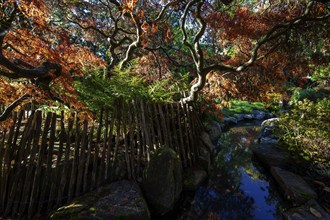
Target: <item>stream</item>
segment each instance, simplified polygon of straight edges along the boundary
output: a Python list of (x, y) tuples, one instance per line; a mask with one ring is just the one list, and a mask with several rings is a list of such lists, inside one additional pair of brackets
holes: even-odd
[(192, 201), (188, 207), (184, 209), (183, 213), (179, 219), (186, 220), (186, 219), (209, 220), (253, 220), (265, 220), (282, 219), (281, 213), (285, 205), (277, 191), (275, 184), (265, 171), (254, 158), (251, 148), (255, 142), (261, 126), (255, 122), (253, 123), (244, 123), (232, 128), (222, 136), (218, 143), (218, 153), (214, 160), (213, 170), (211, 172), (209, 182), (199, 187), (194, 196)]

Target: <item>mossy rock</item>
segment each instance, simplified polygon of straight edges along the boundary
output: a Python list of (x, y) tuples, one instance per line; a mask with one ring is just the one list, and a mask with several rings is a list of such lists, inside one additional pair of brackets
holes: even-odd
[(91, 192), (81, 197), (75, 199), (69, 204), (60, 208), (51, 215), (49, 219), (56, 220), (64, 219), (81, 220), (101, 220), (105, 219), (122, 220), (146, 220), (150, 219), (150, 214), (146, 202), (142, 196), (141, 190), (137, 184), (127, 181), (118, 181), (99, 189), (99, 190)]

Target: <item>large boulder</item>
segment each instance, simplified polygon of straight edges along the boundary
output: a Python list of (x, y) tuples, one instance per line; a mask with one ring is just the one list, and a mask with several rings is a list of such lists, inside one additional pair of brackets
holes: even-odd
[(289, 171), (282, 169), (278, 167), (272, 167), (271, 169), (271, 173), (274, 178), (279, 185), (281, 189), (284, 193), (286, 198), (294, 204), (296, 204), (300, 205), (305, 203), (312, 199), (316, 199), (317, 195), (315, 191), (309, 186), (303, 178)]
[(50, 215), (50, 219), (55, 220), (69, 219), (84, 220), (109, 220), (107, 219), (119, 220), (123, 219), (128, 220), (146, 220), (151, 219), (147, 204), (142, 195), (142, 193), (137, 183), (131, 182), (125, 180), (123, 181), (118, 181), (100, 188), (96, 191), (91, 192), (81, 197), (76, 198), (69, 204), (60, 208)]
[(150, 161), (149, 165), (145, 172), (145, 176), (143, 180), (143, 188), (147, 200), (150, 205), (157, 213), (162, 215), (172, 210), (175, 204), (179, 198), (182, 191), (182, 165), (179, 156), (171, 149), (167, 147), (161, 147), (155, 151), (154, 155)]

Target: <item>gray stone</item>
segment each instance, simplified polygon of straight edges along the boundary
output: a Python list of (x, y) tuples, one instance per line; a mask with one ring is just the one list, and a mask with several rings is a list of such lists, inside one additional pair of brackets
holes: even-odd
[(210, 137), (208, 133), (203, 131), (201, 134), (201, 138), (202, 142), (203, 142), (210, 152), (212, 152), (214, 150), (215, 146), (212, 142)]
[(237, 124), (238, 121), (237, 120), (235, 117), (225, 117), (224, 119), (224, 123), (229, 125), (233, 125)]
[(239, 122), (244, 120), (244, 114), (240, 114), (236, 116), (237, 121)]
[(253, 114), (253, 118), (257, 120), (260, 120), (265, 118), (266, 114), (265, 112), (257, 110), (254, 110), (252, 114)]
[(244, 114), (244, 119), (250, 120), (254, 119), (254, 118), (253, 114)]
[(222, 133), (221, 125), (217, 121), (213, 121), (209, 123), (206, 127), (206, 131), (207, 131), (212, 142), (212, 143), (216, 143), (217, 141), (220, 137)]
[(264, 120), (261, 125), (261, 127), (263, 127), (267, 126), (272, 128), (278, 126), (279, 120), (279, 118), (269, 118), (271, 119)]
[(146, 198), (148, 202), (154, 209), (158, 213), (162, 215), (172, 210), (176, 202), (179, 198), (182, 191), (182, 165), (179, 156), (171, 149), (167, 147), (161, 147), (156, 150), (153, 157), (151, 159), (148, 167), (145, 173), (145, 177), (143, 180), (143, 189), (145, 193)]
[(267, 126), (263, 126), (260, 132), (260, 136), (263, 137), (267, 137), (273, 134), (273, 127)]
[(274, 114), (269, 112), (267, 113), (266, 114), (265, 118), (272, 119), (270, 118), (274, 118), (278, 117)]
[(257, 144), (252, 150), (256, 157), (264, 164), (268, 167), (277, 166), (284, 166), (287, 164), (290, 157), (289, 154), (280, 148), (275, 144)]
[(285, 220), (328, 220), (330, 219), (330, 215), (314, 200), (310, 200), (303, 206), (296, 208), (291, 209), (283, 213), (283, 216)]
[(271, 137), (263, 137), (259, 138), (259, 143), (262, 144), (276, 144), (280, 141), (279, 140)]
[(202, 170), (187, 170), (184, 172), (183, 179), (183, 190), (190, 191), (196, 191), (199, 186), (207, 179), (207, 175), (206, 171)]
[(143, 197), (140, 188), (136, 183), (125, 180), (123, 181), (118, 181), (100, 188), (96, 191), (91, 192), (81, 197), (76, 198), (69, 204), (60, 208), (52, 214), (49, 219), (56, 220), (68, 219), (87, 220), (85, 219), (94, 220), (106, 220), (111, 219), (115, 220), (119, 219), (136, 220), (146, 220), (151, 219), (147, 204)]
[(299, 205), (303, 204), (312, 199), (316, 199), (317, 195), (313, 189), (306, 183), (303, 178), (289, 171), (282, 169), (278, 167), (272, 167), (271, 169), (271, 173), (274, 178), (279, 185), (281, 189), (284, 193), (286, 198), (294, 204), (298, 204)]

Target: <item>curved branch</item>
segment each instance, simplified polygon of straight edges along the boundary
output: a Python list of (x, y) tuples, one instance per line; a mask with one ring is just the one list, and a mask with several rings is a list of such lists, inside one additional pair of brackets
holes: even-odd
[(193, 47), (188, 41), (188, 36), (185, 27), (187, 17), (189, 10), (193, 5), (199, 1), (200, 0), (191, 0), (186, 6), (183, 14), (180, 19), (181, 24), (180, 28), (183, 35), (183, 37), (182, 41), (184, 45), (188, 47), (195, 62), (197, 61), (197, 56)]
[(131, 12), (131, 17), (133, 20), (136, 30), (136, 40), (130, 44), (126, 52), (125, 58), (119, 63), (119, 69), (122, 69), (124, 66), (131, 58), (135, 49), (141, 46), (140, 44), (141, 28), (138, 23), (138, 22), (133, 14)]
[(23, 95), (17, 99), (8, 106), (7, 106), (3, 112), (0, 116), (0, 121), (4, 121), (10, 117), (12, 111), (26, 99), (29, 98), (29, 95), (25, 94)]
[(0, 53), (0, 65), (4, 66), (5, 67), (9, 70), (13, 72), (13, 77), (10, 76), (10, 74), (7, 74), (6, 77), (13, 78), (25, 78), (30, 79), (44, 77), (48, 75), (51, 70), (54, 70), (54, 76), (57, 77), (61, 75), (62, 68), (61, 65), (47, 61), (43, 62), (39, 67), (32, 69), (30, 69), (22, 68), (5, 58), (1, 52)]
[[(196, 35), (194, 37), (194, 47), (190, 49), (193, 56), (194, 61), (198, 77), (198, 81), (191, 88), (189, 96), (184, 98), (181, 100), (183, 103), (190, 102), (197, 99), (197, 93), (204, 87), (206, 80), (206, 74), (209, 73), (204, 70), (204, 57), (203, 52), (201, 49), (200, 44), (199, 42), (204, 33), (206, 28), (206, 24), (201, 15), (201, 10), (204, 3), (204, 1), (203, 0), (201, 1), (196, 1), (197, 3), (198, 2), (195, 13), (197, 22), (199, 24), (200, 28)], [(182, 31), (184, 35), (184, 41), (186, 45), (190, 45), (187, 41), (187, 36), (186, 32), (184, 28), (184, 23), (181, 27)], [(185, 13), (187, 13), (188, 8), (186, 7)], [(182, 17), (186, 19), (186, 15)], [(190, 3), (195, 2), (191, 1)], [(185, 20), (182, 22), (185, 23)]]

